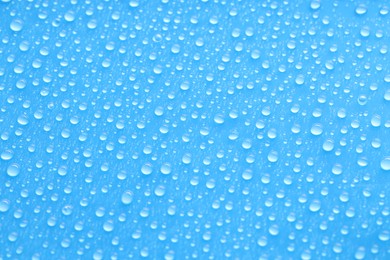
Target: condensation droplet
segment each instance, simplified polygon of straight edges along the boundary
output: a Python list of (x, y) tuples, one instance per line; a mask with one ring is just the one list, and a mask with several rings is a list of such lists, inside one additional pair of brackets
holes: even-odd
[(318, 136), (322, 134), (323, 132), (323, 128), (321, 124), (314, 124), (311, 129), (311, 133), (316, 136)]
[(7, 169), (7, 174), (11, 177), (15, 177), (19, 175), (20, 171), (20, 166), (16, 163), (12, 163), (14, 164), (9, 165)]
[(390, 171), (390, 156), (388, 157), (383, 158), (380, 164), (380, 165), (382, 169), (382, 170), (389, 171)]
[(310, 211), (315, 212), (319, 211), (321, 207), (321, 202), (318, 200), (314, 200), (310, 203), (309, 207)]
[(329, 139), (327, 139), (323, 144), (322, 149), (323, 147), (323, 150), (328, 152), (333, 150), (334, 146), (334, 144), (333, 140)]
[(130, 191), (128, 190), (126, 191), (122, 194), (121, 199), (122, 203), (126, 205), (130, 204), (133, 200), (133, 193)]
[(4, 151), (3, 151), (0, 156), (1, 159), (5, 161), (11, 160), (13, 158), (14, 152), (12, 150), (8, 149)]
[(16, 19), (12, 20), (12, 21), (10, 25), (10, 29), (15, 32), (18, 32), (22, 30), (23, 28), (24, 22), (20, 19)]
[(365, 14), (367, 11), (367, 7), (365, 5), (361, 4), (359, 4), (355, 10), (356, 14), (361, 15)]
[(141, 170), (142, 174), (146, 175), (150, 175), (152, 172), (152, 165), (149, 163), (144, 164), (141, 168)]
[(2, 212), (3, 213), (8, 211), (10, 207), (10, 201), (6, 199), (4, 199), (0, 201), (0, 212)]

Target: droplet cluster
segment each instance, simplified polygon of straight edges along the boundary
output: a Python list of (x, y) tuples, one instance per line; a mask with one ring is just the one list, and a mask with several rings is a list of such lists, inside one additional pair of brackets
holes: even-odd
[(291, 1), (240, 1), (210, 0), (192, 1), (170, 0), (144, 1), (69, 0), (65, 1), (0, 0), (0, 259), (213, 259), (387, 259), (390, 253), (390, 66), (388, 50), (390, 43), (390, 3), (386, 1)]

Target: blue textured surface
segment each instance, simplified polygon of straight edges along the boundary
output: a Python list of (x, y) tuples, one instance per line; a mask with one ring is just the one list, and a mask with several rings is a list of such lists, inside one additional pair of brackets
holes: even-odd
[(0, 259), (123, 259), (127, 258), (176, 259), (196, 258), (205, 259), (390, 259), (389, 199), (390, 185), (390, 66), (389, 58), (390, 30), (389, 1), (169, 1), (17, 1), (1, 0), (0, 9)]

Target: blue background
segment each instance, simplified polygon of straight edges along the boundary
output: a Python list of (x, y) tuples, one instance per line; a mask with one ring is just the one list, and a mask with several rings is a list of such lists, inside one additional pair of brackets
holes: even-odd
[(384, 259), (389, 257), (390, 123), (389, 1), (81, 1), (3, 1), (0, 7), (0, 259), (122, 259), (126, 258), (177, 259), (199, 258), (204, 259)]

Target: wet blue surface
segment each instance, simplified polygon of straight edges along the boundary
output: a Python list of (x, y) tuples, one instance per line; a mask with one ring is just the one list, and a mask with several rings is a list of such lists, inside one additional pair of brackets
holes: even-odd
[(387, 259), (390, 254), (389, 198), (390, 194), (390, 70), (389, 54), (390, 30), (389, 1), (93, 1), (19, 1), (1, 0), (0, 8), (0, 259), (122, 259), (131, 258), (170, 259)]

